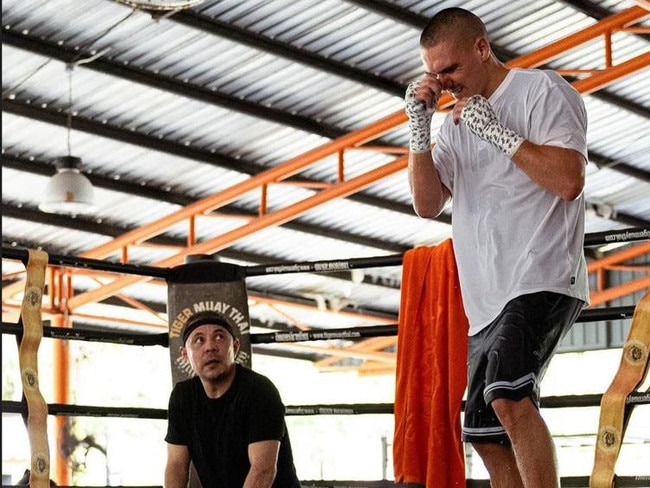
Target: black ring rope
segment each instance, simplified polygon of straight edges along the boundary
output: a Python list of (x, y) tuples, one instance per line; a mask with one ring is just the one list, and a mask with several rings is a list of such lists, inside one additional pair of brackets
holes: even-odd
[[(327, 261), (321, 261), (244, 267), (245, 276), (253, 276), (302, 272), (327, 272), (386, 266), (398, 266), (402, 264), (403, 255)], [(279, 332), (251, 335), (251, 343), (300, 342), (311, 340), (346, 339), (392, 335), (397, 333), (397, 325), (347, 329), (331, 329), (315, 331)], [(48, 327), (44, 327), (44, 337), (117, 343), (128, 345), (168, 345), (167, 334), (129, 334)], [(118, 263), (101, 260), (48, 254), (48, 264), (130, 274), (167, 279), (170, 268)], [(100, 416), (157, 419), (166, 419), (167, 413), (165, 409), (81, 406), (58, 404), (48, 404), (49, 415), (74, 416)], [(393, 404), (365, 404), (349, 405), (324, 405), (287, 406), (286, 415), (339, 415), (362, 414), (393, 414)], [(650, 239), (650, 228), (641, 227), (620, 230), (586, 234), (584, 242), (585, 247), (611, 243), (631, 242)], [(541, 398), (541, 408), (600, 406), (601, 394)], [(390, 481), (307, 481), (301, 483), (303, 488), (385, 488), (399, 486)], [(577, 320), (582, 322), (628, 318), (632, 316), (634, 307), (618, 307), (605, 310), (593, 309), (585, 310)], [(28, 259), (28, 249), (2, 245), (2, 257), (21, 260), (25, 264)], [(616, 476), (616, 486), (625, 487), (647, 486), (648, 476), (622, 477)], [(650, 404), (650, 392), (632, 392), (626, 399), (626, 405)], [(27, 406), (24, 402), (15, 402), (2, 400), (2, 412), (26, 414)], [(568, 487), (587, 486), (589, 477), (562, 478), (562, 485)], [(2, 323), (2, 333), (22, 334), (22, 325)], [(477, 480), (467, 479), (467, 488), (489, 487), (489, 480)], [(162, 488), (158, 486), (145, 487), (141, 486), (137, 488)], [(2, 488), (14, 488), (11, 484)], [(94, 487), (74, 487), (79, 488), (98, 488)]]
[[(128, 407), (116, 407), (77, 405), (53, 403), (48, 405), (48, 414), (58, 416), (103, 417), (150, 419), (167, 419), (167, 409)], [(324, 404), (289, 406), (284, 407), (288, 416), (339, 415), (394, 414), (394, 403), (373, 403), (371, 404)], [(586, 395), (573, 395), (544, 397), (540, 400), (541, 408), (551, 409), (581, 407), (599, 407), (603, 394), (588, 394)], [(2, 400), (2, 413), (23, 414), (27, 413), (27, 404), (21, 401), (8, 401)], [(626, 406), (650, 405), (650, 392), (633, 392), (626, 398)]]
[[(101, 342), (118, 344), (143, 346), (158, 345), (168, 347), (168, 333), (148, 334), (136, 334), (120, 332), (88, 330), (84, 329), (43, 326), (43, 337), (67, 340), (80, 340), (90, 342)], [(3, 322), (1, 330), (3, 334), (9, 334), (19, 336), (22, 334), (22, 326), (18, 324), (8, 323)]]
[[(169, 268), (132, 264), (126, 264), (103, 260), (53, 254), (48, 254), (48, 264), (55, 266), (63, 266), (101, 271), (105, 271), (136, 275), (147, 276), (157, 278), (167, 278), (169, 272)], [(28, 249), (24, 248), (4, 245), (2, 247), (2, 258), (13, 259), (20, 260), (23, 264), (27, 264), (28, 254)]]
[[(48, 405), (48, 415), (68, 417), (99, 417), (122, 418), (151, 419), (167, 419), (167, 409), (131, 407), (119, 407), (97, 406), (78, 405), (53, 403)], [(2, 400), (2, 413), (27, 414), (27, 405), (21, 401), (8, 401)]]
[[(343, 271), (382, 266), (398, 266), (402, 264), (403, 255), (391, 255), (383, 257), (362, 258), (327, 261), (321, 261), (287, 264), (252, 266), (246, 267), (246, 276), (253, 276), (302, 272), (326, 272)], [(614, 243), (650, 240), (650, 228), (639, 227), (625, 229), (617, 231), (609, 231), (585, 234), (584, 243), (585, 247)]]
[[(396, 255), (338, 260), (313, 261), (249, 266), (242, 267), (246, 277), (275, 274), (283, 274), (301, 272), (324, 272), (343, 271), (374, 267), (397, 266), (402, 264), (403, 254)], [(48, 262), (52, 265), (91, 269), (129, 274), (148, 276), (156, 278), (168, 278), (170, 268), (120, 263), (102, 260), (69, 256), (50, 254)], [(625, 229), (585, 234), (584, 241), (585, 247), (615, 243), (640, 241), (650, 239), (650, 227), (633, 227)], [(26, 263), (28, 258), (28, 249), (7, 245), (2, 245), (2, 258), (16, 259)]]
[[(305, 331), (301, 330), (266, 333), (250, 334), (251, 344), (286, 343), (327, 340), (351, 340), (374, 337), (397, 335), (397, 324), (393, 325), (382, 325), (347, 328), (322, 329)], [(43, 326), (43, 337), (67, 340), (81, 340), (91, 342), (100, 342), (144, 346), (158, 345), (168, 347), (168, 333), (148, 334), (140, 334), (117, 332)], [(582, 311), (576, 322), (592, 322), (632, 318), (635, 306), (621, 306), (617, 307), (588, 309)], [(20, 335), (22, 331), (22, 325), (3, 322), (0, 330), (4, 334)]]
[(636, 228), (630, 228), (611, 231), (607, 231), (585, 234), (584, 242), (584, 246), (588, 247), (606, 244), (646, 240), (650, 239), (650, 228), (646, 227), (638, 227)]

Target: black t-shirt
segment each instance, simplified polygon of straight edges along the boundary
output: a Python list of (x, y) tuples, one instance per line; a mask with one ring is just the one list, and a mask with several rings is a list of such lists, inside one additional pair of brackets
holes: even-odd
[(248, 456), (248, 444), (264, 440), (280, 440), (280, 446), (276, 476), (273, 488), (300, 488), (293, 461), (292, 451), (284, 417), (285, 409), (277, 389), (268, 378), (244, 366), (237, 365), (235, 377), (231, 386), (222, 397), (215, 399), (208, 398), (198, 376), (175, 384), (170, 396), (168, 412), (168, 429), (165, 439), (168, 443), (187, 446), (203, 487), (208, 488), (235, 488), (242, 487), (250, 467)]

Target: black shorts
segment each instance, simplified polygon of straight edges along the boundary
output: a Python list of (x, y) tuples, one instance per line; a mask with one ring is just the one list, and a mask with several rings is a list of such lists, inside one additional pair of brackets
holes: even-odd
[(509, 443), (507, 436), (490, 404), (497, 398), (516, 400), (530, 397), (539, 409), (539, 385), (550, 360), (559, 342), (575, 321), (584, 305), (584, 301), (564, 295), (550, 292), (539, 292), (520, 296), (508, 302), (502, 311), (492, 323), (475, 335), (469, 337), (468, 350), (468, 394), (464, 412), (463, 441), (468, 442), (486, 442)]

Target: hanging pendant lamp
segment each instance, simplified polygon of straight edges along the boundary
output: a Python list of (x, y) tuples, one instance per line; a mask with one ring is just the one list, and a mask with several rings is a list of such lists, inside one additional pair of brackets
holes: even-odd
[(45, 190), (44, 197), (39, 206), (40, 210), (50, 213), (69, 214), (87, 214), (96, 210), (94, 203), (94, 189), (89, 179), (81, 173), (81, 159), (73, 156), (63, 156), (54, 160), (57, 171), (50, 179)]
[(53, 161), (57, 171), (49, 181), (45, 189), (39, 208), (42, 212), (73, 215), (93, 213), (97, 208), (94, 203), (94, 191), (90, 180), (81, 172), (82, 166), (81, 158), (71, 155), (72, 105), (72, 65), (69, 65), (69, 101), (67, 119), (67, 137), (68, 155), (57, 158)]
[(145, 10), (158, 10), (169, 11), (185, 9), (203, 2), (205, 0), (115, 0), (118, 2), (135, 8), (139, 8)]

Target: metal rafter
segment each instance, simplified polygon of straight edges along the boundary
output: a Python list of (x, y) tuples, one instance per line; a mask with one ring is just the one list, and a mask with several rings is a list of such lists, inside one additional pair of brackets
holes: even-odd
[[(402, 110), (375, 123), (336, 139), (276, 167), (270, 169), (234, 186), (160, 219), (148, 225), (119, 237), (112, 242), (84, 252), (83, 257), (102, 258), (135, 242), (140, 242), (158, 234), (168, 227), (191, 217), (227, 204), (247, 192), (292, 176), (317, 161), (375, 138), (405, 122), (407, 117)], [(193, 246), (178, 254), (157, 264), (168, 266), (180, 264), (186, 255), (210, 253), (228, 246), (247, 235), (272, 225), (287, 221), (324, 202), (355, 192), (379, 179), (406, 168), (406, 157), (401, 157), (377, 170), (371, 171), (348, 182), (339, 183), (301, 202), (262, 216), (247, 225), (221, 236)], [(608, 34), (615, 29), (622, 29), (646, 16), (648, 12), (640, 7), (632, 7), (538, 50), (522, 56), (508, 63), (508, 67), (536, 67), (584, 43)], [(650, 53), (591, 74), (573, 83), (576, 89), (583, 93), (591, 93), (620, 78), (650, 65)], [(109, 296), (126, 286), (136, 283), (143, 279), (127, 277), (96, 290), (71, 298), (69, 305), (73, 307)], [(441, 97), (440, 106), (447, 107), (453, 103), (451, 95)]]
[[(88, 257), (101, 257), (122, 247), (156, 235), (165, 228), (184, 219), (229, 203), (240, 195), (263, 184), (272, 183), (291, 176), (318, 159), (364, 142), (370, 138), (378, 136), (391, 128), (405, 121), (405, 115), (399, 112), (363, 129), (342, 137), (278, 167), (270, 169), (250, 180), (211, 197), (204, 199), (150, 225), (124, 235), (109, 244), (84, 253)], [(514, 66), (536, 66), (560, 54), (565, 50), (574, 47), (574, 42), (581, 43), (610, 31), (613, 27), (626, 25), (643, 16), (633, 8), (615, 15), (598, 24), (538, 51), (522, 57), (510, 64)], [(302, 202), (286, 209), (259, 218), (257, 225), (247, 226), (247, 231), (243, 233), (238, 230), (231, 232), (227, 239), (219, 238), (190, 248), (171, 259), (176, 263), (185, 255), (197, 253), (197, 249), (220, 248), (232, 243), (230, 239), (243, 237), (250, 230), (264, 228), (268, 225), (275, 225), (284, 220), (289, 220), (318, 202), (327, 201), (322, 195), (331, 195), (335, 198), (346, 193), (355, 191), (355, 185), (344, 184), (338, 185), (348, 190), (332, 188), (312, 197), (309, 204)], [(628, 74), (627, 70), (649, 65), (646, 57), (641, 57), (577, 82), (577, 88), (581, 91), (593, 91), (616, 78)], [(404, 168), (405, 158), (400, 158), (385, 166), (377, 175), (389, 174)], [(85, 300), (78, 296), (71, 299), (72, 305), (86, 303), (92, 296), (101, 295), (98, 291), (86, 293)], [(117, 282), (104, 287), (104, 293), (111, 289), (115, 292), (121, 288)], [(376, 180), (363, 178), (364, 186)], [(443, 105), (451, 104), (450, 98)]]
[[(107, 189), (126, 193), (184, 206), (194, 203), (197, 199), (162, 189), (158, 189), (151, 186), (121, 178), (116, 180), (114, 175), (102, 175), (98, 173), (86, 175), (94, 185)], [(43, 161), (33, 160), (5, 152), (2, 156), (2, 166), (45, 176), (52, 176), (55, 171), (52, 165)], [(411, 205), (366, 194), (357, 194), (346, 197), (351, 201), (412, 216), (413, 210)], [(328, 182), (319, 181), (298, 177), (285, 179), (284, 184), (290, 184), (300, 187), (318, 186), (322, 187), (327, 186)], [(308, 224), (287, 224), (288, 228), (318, 235), (331, 235), (330, 230), (315, 225), (310, 229)], [(251, 175), (264, 171), (266, 167), (259, 166), (249, 162), (245, 162), (238, 172)], [(214, 165), (220, 168), (220, 154), (210, 153), (215, 160)], [(437, 220), (450, 225), (451, 221), (448, 216), (440, 216)], [(389, 250), (395, 246), (391, 243), (375, 246)], [(250, 214), (250, 212), (243, 209), (233, 209), (233, 213)], [(48, 121), (50, 115), (38, 117), (38, 120)], [(255, 172), (247, 173), (243, 169), (255, 167)], [(40, 114), (39, 110), (43, 109), (36, 108), (32, 113)], [(223, 166), (224, 169), (233, 169), (228, 166)], [(608, 163), (614, 163), (608, 159)]]
[[(108, 176), (102, 176), (94, 173), (87, 175), (93, 186), (169, 203), (181, 206), (186, 206), (198, 201), (197, 198), (149, 186), (142, 186), (135, 182), (129, 182), (122, 178), (116, 180)], [(293, 221), (285, 223), (283, 227), (298, 232), (335, 239), (342, 241), (396, 253), (404, 252), (407, 247), (399, 243), (353, 234), (304, 222)], [(92, 219), (78, 216), (74, 219), (50, 214), (38, 215), (36, 210), (32, 209), (29, 215), (23, 218), (29, 220), (42, 221), (43, 223), (52, 222), (53, 219), (65, 226), (76, 225), (78, 230), (86, 230), (101, 234), (107, 234), (115, 237), (130, 230), (122, 228), (122, 232), (116, 234), (113, 230), (101, 231), (101, 226)], [(51, 176), (52, 172), (51, 166), (41, 162), (32, 161), (4, 153), (2, 160), (2, 166), (22, 171)], [(372, 197), (354, 200), (358, 202), (411, 216), (415, 215), (411, 206)], [(233, 204), (222, 206), (219, 212), (215, 212), (214, 216), (224, 215), (248, 219), (256, 217), (257, 213)], [(10, 211), (16, 216), (20, 213), (28, 212), (27, 208), (13, 209), (9, 206)], [(440, 221), (450, 224), (450, 220), (441, 218)]]
[[(17, 206), (3, 203), (3, 217), (25, 220), (37, 223), (93, 233), (109, 237), (116, 237), (132, 230), (116, 224), (100, 224), (93, 221), (79, 217), (73, 218), (69, 216), (51, 214), (47, 214), (26, 206)], [(279, 264), (278, 260), (272, 257), (228, 248), (219, 251), (218, 256), (227, 259), (260, 265)], [(186, 240), (161, 234), (148, 241), (143, 245), (163, 247), (178, 250), (183, 249), (187, 244)], [(20, 246), (36, 248), (38, 244), (26, 242), (20, 239), (15, 239), (10, 235), (5, 234), (2, 241), (9, 243), (16, 241)], [(328, 276), (351, 282), (353, 281), (350, 271), (343, 271), (339, 272), (329, 272)], [(399, 288), (398, 284), (379, 283), (364, 275), (364, 283), (391, 289)], [(3, 295), (8, 296), (22, 291), (22, 284), (10, 285), (3, 289)], [(406, 251), (406, 247), (400, 246), (394, 253), (400, 254)], [(47, 249), (52, 253), (57, 254), (56, 249)], [(330, 233), (329, 236), (339, 239), (336, 235)]]
[[(119, 77), (191, 98), (221, 106), (260, 118), (280, 123), (327, 137), (337, 137), (343, 134), (343, 130), (320, 122), (240, 99), (227, 94), (205, 89), (167, 76), (152, 73), (144, 69), (101, 58), (84, 67), (113, 76)], [(378, 75), (371, 74), (276, 40), (270, 39), (201, 15), (194, 11), (176, 13), (170, 20), (176, 20), (183, 24), (198, 28), (212, 35), (229, 38), (254, 48), (340, 76), (402, 98), (406, 86)], [(73, 49), (10, 30), (2, 30), (2, 39), (5, 43), (68, 63), (82, 57), (90, 57), (90, 52), (83, 55), (77, 47)], [(355, 0), (353, 3), (418, 29), (426, 25), (428, 18), (384, 1)], [(650, 116), (642, 106), (608, 93), (602, 93), (595, 96), (620, 107), (646, 117)], [(600, 21), (610, 14), (602, 7), (579, 5), (585, 2), (570, 1), (565, 3)], [(505, 61), (517, 58), (515, 53), (494, 44), (491, 48), (499, 58)]]
[[(196, 202), (196, 198), (132, 181), (122, 178), (116, 179), (108, 175), (101, 175), (96, 172), (87, 175), (93, 186), (168, 203), (183, 206)], [(406, 249), (402, 245), (376, 239), (371, 239), (302, 222), (286, 222), (283, 226), (289, 229), (310, 234), (334, 238), (344, 241), (393, 252), (402, 252)], [(2, 167), (50, 177), (54, 172), (51, 164), (18, 156), (5, 152), (2, 158)], [(650, 182), (650, 172), (604, 157), (590, 150), (589, 158), (597, 167), (621, 173), (638, 179), (644, 182)], [(364, 194), (360, 193), (345, 197), (352, 201), (411, 216), (413, 212), (412, 206)], [(611, 215), (601, 216), (628, 226), (635, 227), (647, 226), (650, 222), (623, 212), (615, 212)], [(251, 218), (256, 215), (252, 211), (232, 205), (225, 205), (222, 211), (230, 214), (239, 215), (245, 218)], [(441, 223), (451, 224), (451, 218), (444, 213), (435, 219)], [(286, 181), (301, 185), (307, 183), (305, 179), (293, 178)], [(75, 221), (84, 228), (89, 220), (78, 217)], [(595, 202), (586, 202), (588, 208), (598, 210), (599, 204)], [(115, 237), (119, 235), (109, 231), (108, 234)], [(30, 219), (39, 219), (31, 214)]]

